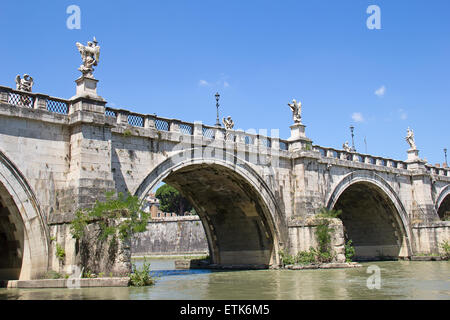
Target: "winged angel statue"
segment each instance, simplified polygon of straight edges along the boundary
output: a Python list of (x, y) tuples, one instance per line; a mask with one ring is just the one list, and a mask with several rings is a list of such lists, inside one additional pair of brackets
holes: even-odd
[(24, 74), (22, 79), (19, 74), (18, 76), (17, 74), (16, 81), (16, 89), (19, 90), (23, 91), (30, 92), (32, 91), (32, 87), (34, 82), (33, 78), (27, 74)]
[(302, 120), (301, 114), (302, 110), (302, 106), (301, 102), (298, 102), (294, 99), (291, 104), (290, 102), (288, 105), (293, 113), (293, 117), (294, 121), (296, 124), (299, 123), (301, 124)]
[(100, 46), (96, 45), (99, 44), (94, 36), (93, 41), (88, 41), (87, 46), (85, 46), (77, 41), (76, 45), (82, 57), (83, 63), (78, 70), (81, 71), (84, 77), (94, 78), (93, 74), (92, 74), (94, 70), (93, 66), (97, 66), (99, 61), (100, 51)]

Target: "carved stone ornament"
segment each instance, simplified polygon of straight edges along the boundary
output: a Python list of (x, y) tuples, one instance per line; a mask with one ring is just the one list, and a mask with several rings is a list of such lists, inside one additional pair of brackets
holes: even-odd
[(24, 74), (22, 79), (19, 74), (18, 76), (17, 74), (16, 81), (16, 89), (21, 91), (32, 92), (32, 87), (34, 82), (32, 76), (31, 78), (28, 74)]

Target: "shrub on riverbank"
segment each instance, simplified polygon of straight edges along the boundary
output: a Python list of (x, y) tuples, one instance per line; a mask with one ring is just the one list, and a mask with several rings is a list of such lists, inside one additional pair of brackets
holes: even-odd
[(442, 259), (447, 260), (449, 260), (450, 258), (450, 245), (448, 241), (443, 241), (440, 245), (440, 246), (443, 250), (444, 251), (442, 255)]
[(132, 265), (132, 274), (131, 272), (129, 276), (130, 278), (130, 285), (133, 286), (138, 287), (145, 286), (149, 286), (153, 285), (155, 281), (154, 281), (150, 275), (150, 263), (146, 263), (146, 262), (145, 258), (143, 264), (142, 269), (138, 269), (134, 263)]

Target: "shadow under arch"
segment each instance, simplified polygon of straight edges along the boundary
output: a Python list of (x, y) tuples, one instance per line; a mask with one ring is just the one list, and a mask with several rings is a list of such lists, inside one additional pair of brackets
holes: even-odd
[(208, 242), (212, 263), (220, 265), (255, 266), (266, 267), (279, 264), (279, 246), (287, 242), (287, 232), (280, 232), (284, 225), (282, 213), (272, 192), (261, 177), (249, 164), (233, 155), (224, 153), (222, 157), (194, 157), (196, 148), (182, 151), (164, 161), (154, 168), (137, 189), (135, 195), (142, 199), (155, 187), (163, 181), (175, 187), (189, 200), (196, 210), (203, 224)]
[(4, 280), (12, 280), (16, 279), (25, 280), (34, 279), (47, 272), (48, 266), (48, 244), (49, 236), (38, 201), (31, 187), (24, 176), (14, 163), (0, 150), (0, 219), (1, 223), (0, 232), (3, 233), (3, 241), (7, 240), (7, 252), (3, 252), (3, 257), (8, 260), (3, 266), (3, 278), (9, 278)]
[(343, 222), (346, 238), (352, 240), (356, 251), (356, 260), (372, 260), (404, 258), (412, 256), (411, 245), (411, 232), (405, 208), (393, 188), (381, 177), (373, 172), (359, 170), (346, 175), (337, 185), (327, 200), (327, 209), (343, 210), (340, 217)]
[(450, 185), (448, 185), (443, 188), (438, 197), (435, 204), (435, 208), (438, 215), (441, 220), (445, 220), (449, 218), (450, 218)]

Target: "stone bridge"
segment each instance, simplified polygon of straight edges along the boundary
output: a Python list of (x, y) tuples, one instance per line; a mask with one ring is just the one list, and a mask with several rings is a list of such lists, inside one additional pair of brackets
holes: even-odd
[[(294, 254), (315, 244), (313, 226), (309, 220), (323, 208), (343, 210), (341, 231), (347, 239), (352, 239), (358, 259), (407, 258), (422, 253), (438, 253), (440, 242), (449, 239), (449, 222), (444, 220), (450, 209), (450, 169), (428, 165), (413, 154), (405, 161), (390, 159), (318, 146), (306, 137), (305, 126), (299, 124), (291, 126), (292, 134), (287, 141), (271, 135), (229, 130), (197, 123), (191, 123), (107, 107), (105, 100), (96, 94), (96, 82), (86, 83), (80, 77), (76, 96), (68, 100), (0, 87), (0, 279), (36, 279), (49, 270), (70, 271), (70, 266), (75, 263), (76, 247), (69, 231), (69, 224), (78, 208), (88, 208), (107, 191), (129, 192), (143, 199), (163, 181), (177, 188), (192, 202), (204, 226), (213, 263), (222, 265), (249, 264), (278, 266), (280, 249)], [(64, 248), (66, 256), (63, 264), (56, 256), (56, 244)], [(337, 259), (342, 260), (343, 237), (337, 237), (334, 244), (341, 249)]]

